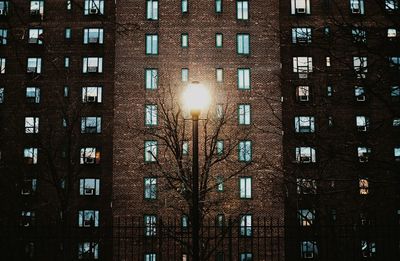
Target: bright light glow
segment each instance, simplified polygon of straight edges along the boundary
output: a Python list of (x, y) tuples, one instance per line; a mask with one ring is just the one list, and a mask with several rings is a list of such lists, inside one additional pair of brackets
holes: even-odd
[(209, 106), (211, 99), (209, 91), (205, 86), (200, 84), (201, 83), (192, 83), (187, 86), (183, 93), (182, 98), (183, 103), (185, 108), (187, 108), (191, 113), (195, 112), (200, 113), (200, 111), (205, 109)]

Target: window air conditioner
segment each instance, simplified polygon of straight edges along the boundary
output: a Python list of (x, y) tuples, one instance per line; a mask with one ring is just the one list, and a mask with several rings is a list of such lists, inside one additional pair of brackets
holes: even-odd
[(21, 195), (30, 195), (31, 194), (31, 190), (27, 188), (23, 188), (22, 190), (21, 188)]
[(28, 42), (32, 44), (37, 44), (38, 42), (38, 38), (29, 38)]
[(358, 131), (364, 132), (367, 131), (367, 126), (357, 126)]
[(99, 67), (89, 66), (88, 65), (87, 70), (89, 73), (97, 72), (97, 68)]
[(91, 43), (98, 43), (98, 37), (89, 37), (88, 42)]
[(296, 13), (301, 14), (305, 14), (306, 10), (305, 8), (296, 8)]
[(85, 188), (84, 193), (86, 195), (94, 195), (94, 189), (92, 188)]
[(27, 70), (28, 73), (35, 73), (36, 71), (36, 67), (28, 67)]
[(360, 95), (356, 97), (356, 100), (359, 101), (365, 101), (366, 99), (365, 95)]
[(360, 12), (360, 8), (359, 3), (353, 3), (351, 8), (352, 12), (352, 13), (357, 14), (361, 13)]
[(40, 10), (31, 10), (30, 13), (31, 15), (35, 16), (40, 15)]
[(84, 160), (85, 164), (94, 164), (95, 162), (95, 158), (90, 157), (86, 157)]
[(366, 153), (362, 153), (359, 157), (359, 162), (368, 162), (368, 154)]
[(94, 96), (87, 96), (86, 101), (89, 102), (96, 102), (96, 97)]
[(96, 8), (91, 8), (89, 12), (91, 14), (98, 14), (99, 10)]
[(305, 95), (301, 95), (300, 97), (299, 95), (299, 101), (309, 101), (309, 96)]
[(91, 227), (93, 223), (93, 221), (91, 220), (84, 220), (83, 225), (85, 227)]
[(97, 131), (97, 127), (95, 126), (86, 126), (85, 128), (85, 132), (88, 133), (96, 133)]
[(311, 161), (311, 157), (307, 156), (300, 156), (300, 162), (303, 163), (310, 163)]
[(305, 252), (304, 254), (304, 258), (311, 259), (314, 257), (314, 253), (312, 252)]
[(298, 74), (300, 79), (307, 79), (308, 78), (308, 74), (303, 72), (302, 72)]

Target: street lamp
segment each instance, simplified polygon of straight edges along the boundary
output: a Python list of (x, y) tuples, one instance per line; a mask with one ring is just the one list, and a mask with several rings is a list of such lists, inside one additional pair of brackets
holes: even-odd
[(208, 89), (204, 86), (197, 82), (192, 82), (192, 84), (189, 84), (183, 93), (182, 97), (184, 106), (190, 111), (192, 118), (192, 135), (193, 139), (192, 164), (192, 207), (191, 211), (192, 225), (192, 256), (193, 261), (199, 261), (200, 256), (199, 245), (200, 218), (199, 207), (199, 170), (198, 147), (198, 126), (199, 116), (202, 110), (204, 110), (209, 106), (211, 98)]

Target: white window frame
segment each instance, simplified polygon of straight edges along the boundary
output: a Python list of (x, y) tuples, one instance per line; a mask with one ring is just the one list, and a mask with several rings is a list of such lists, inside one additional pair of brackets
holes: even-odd
[(96, 196), (100, 195), (100, 179), (96, 178), (81, 178), (80, 181), (80, 195), (83, 196)]
[(189, 80), (189, 69), (187, 68), (182, 68), (181, 71), (181, 81), (184, 82), (188, 82)]
[(369, 127), (369, 118), (365, 116), (356, 116), (356, 127), (358, 131), (363, 132), (367, 131)]
[(101, 133), (102, 119), (102, 117), (94, 116), (87, 116), (85, 117), (81, 117), (81, 133), (90, 133), (92, 134), (96, 133), (97, 134)]
[(157, 161), (158, 153), (158, 142), (155, 140), (146, 140), (144, 144), (145, 151), (144, 155), (146, 156), (144, 158), (145, 162), (155, 162)]
[(38, 160), (38, 148), (30, 147), (32, 148), (24, 148), (24, 153), (23, 153), (25, 160), (28, 164), (37, 164)]
[(7, 43), (8, 33), (8, 29), (2, 28), (0, 30), (0, 45), (6, 45)]
[(145, 125), (148, 126), (156, 126), (158, 123), (158, 109), (157, 104), (146, 104), (145, 107)]
[(92, 87), (82, 87), (82, 103), (101, 103), (102, 101), (102, 87), (100, 86), (94, 86)]
[(237, 48), (237, 54), (244, 55), (249, 55), (250, 53), (250, 34), (246, 33), (239, 33), (241, 34), (237, 34), (236, 40)]
[(239, 190), (240, 198), (243, 199), (251, 199), (252, 197), (252, 177), (240, 177), (239, 180)]
[(146, 0), (146, 19), (149, 20), (158, 20), (158, 0)]
[(102, 28), (84, 28), (83, 39), (83, 43), (86, 44), (103, 44), (104, 38), (104, 29)]
[(239, 20), (248, 20), (249, 18), (249, 1), (247, 0), (237, 0), (236, 3), (236, 18)]
[[(27, 87), (26, 90), (26, 98), (27, 98), (29, 102), (34, 103), (40, 103), (40, 88), (36, 87)], [(34, 93), (34, 96), (27, 96), (31, 94)]]
[(291, 0), (291, 14), (311, 14), (310, 1), (311, 0)]
[(312, 41), (312, 29), (309, 27), (294, 27), (296, 28), (292, 28), (292, 43), (295, 44), (310, 44)]
[(364, 0), (350, 0), (350, 12), (353, 14), (361, 14), (361, 15), (365, 13)]
[(99, 211), (97, 210), (79, 210), (78, 213), (78, 226), (81, 227), (99, 227)]
[(103, 57), (84, 57), (83, 60), (82, 72), (85, 74), (88, 73), (103, 73)]
[(243, 90), (247, 90), (251, 89), (251, 77), (250, 68), (238, 68), (237, 72), (238, 80), (237, 86), (238, 84), (238, 89)]
[(146, 43), (145, 47), (146, 51), (146, 55), (158, 55), (158, 34), (146, 34)]
[(249, 104), (239, 104), (238, 107), (238, 124), (241, 125), (250, 125), (251, 123), (251, 105)]
[(30, 3), (30, 14), (33, 15), (38, 15), (43, 16), (44, 14), (44, 0), (31, 0)]
[(295, 132), (298, 133), (314, 133), (315, 131), (315, 118), (312, 116), (296, 116), (294, 121), (295, 127)]
[(25, 117), (25, 133), (28, 134), (35, 134), (39, 133), (39, 117)]
[(145, 71), (145, 88), (148, 90), (154, 90), (158, 88), (158, 69), (154, 68), (146, 68)]
[(42, 62), (42, 58), (36, 57), (30, 57), (28, 58), (27, 59), (27, 73), (33, 73), (40, 74), (41, 72)]
[(299, 163), (305, 164), (314, 163), (316, 162), (316, 153), (315, 148), (311, 147), (296, 147), (295, 152), (296, 150), (296, 162)]
[(313, 61), (312, 57), (300, 56), (298, 57), (293, 57), (293, 72), (296, 73), (303, 74), (307, 74), (313, 72)]
[(84, 5), (84, 15), (103, 15), (104, 13), (104, 0), (85, 0)]

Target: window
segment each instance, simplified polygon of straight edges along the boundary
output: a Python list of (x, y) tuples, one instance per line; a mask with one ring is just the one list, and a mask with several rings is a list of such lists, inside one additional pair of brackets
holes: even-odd
[(219, 227), (224, 227), (225, 223), (225, 218), (224, 214), (217, 214), (216, 217), (216, 226)]
[(182, 144), (182, 154), (183, 156), (187, 156), (189, 153), (189, 142), (187, 141), (183, 141)]
[(400, 147), (395, 147), (394, 150), (394, 157), (396, 161), (400, 161)]
[(24, 151), (24, 158), (26, 163), (29, 164), (37, 164), (38, 160), (38, 148), (25, 148)]
[(327, 89), (327, 96), (329, 97), (333, 96), (333, 90), (332, 86), (328, 85), (326, 89)]
[(400, 69), (400, 56), (392, 56), (388, 58), (389, 60), (389, 66), (397, 69)]
[(72, 0), (67, 0), (66, 3), (66, 8), (68, 11), (72, 10)]
[(0, 58), (0, 74), (5, 74), (6, 70), (6, 59), (4, 58)]
[(153, 140), (147, 140), (149, 141), (145, 141), (145, 162), (154, 162), (157, 160), (158, 152), (158, 142)]
[(216, 68), (216, 82), (218, 83), (222, 83), (224, 79), (224, 72), (222, 68)]
[(35, 193), (37, 188), (37, 179), (33, 178), (34, 179), (26, 179), (23, 181), (21, 191), (21, 195), (31, 195)]
[(361, 102), (366, 100), (365, 92), (365, 88), (361, 86), (355, 86), (354, 92), (356, 100), (356, 101), (360, 101)]
[(216, 107), (216, 116), (218, 119), (222, 119), (224, 116), (224, 105), (222, 104), (217, 104)]
[(188, 0), (181, 0), (181, 8), (182, 14), (186, 14), (188, 11)]
[(333, 127), (334, 125), (333, 117), (332, 116), (328, 116), (328, 125), (329, 127)]
[(189, 224), (189, 220), (187, 214), (186, 216), (185, 214), (181, 216), (181, 226), (182, 230), (187, 230)]
[(0, 87), (0, 104), (4, 103), (4, 88), (2, 87)]
[(86, 148), (81, 148), (80, 157), (80, 164), (90, 165), (99, 164), (100, 162), (100, 152), (97, 148), (93, 147), (84, 147)]
[(308, 44), (312, 42), (312, 33), (311, 28), (305, 27), (295, 27), (297, 28), (292, 28), (292, 43), (297, 44), (295, 43), (299, 43)]
[(25, 227), (29, 227), (33, 225), (34, 225), (35, 221), (35, 212), (33, 211), (28, 211), (24, 210), (26, 211), (21, 211), (21, 218), (20, 225)]
[(252, 197), (252, 178), (250, 177), (240, 177), (239, 180), (239, 184), (240, 198), (243, 199), (251, 199)]
[(153, 126), (157, 125), (157, 105), (153, 104), (149, 104), (145, 105), (145, 125), (149, 126)]
[(64, 60), (64, 68), (69, 68), (70, 66), (70, 58), (69, 57), (65, 57)]
[(5, 45), (7, 44), (8, 30), (6, 29), (0, 29), (0, 45)]
[(30, 73), (35, 73), (40, 74), (41, 72), (41, 65), (42, 59), (40, 58), (28, 58), (27, 61), (27, 72)]
[(0, 16), (3, 16), (7, 15), (8, 11), (8, 1), (0, 1)]
[(96, 117), (90, 116), (92, 117), (82, 117), (81, 120), (81, 133), (101, 133), (101, 124), (102, 118), (100, 117)]
[(369, 118), (365, 116), (356, 116), (356, 126), (358, 131), (360, 132), (364, 132), (368, 130), (369, 126)]
[(100, 179), (92, 178), (81, 178), (80, 181), (80, 190), (79, 194), (82, 196), (95, 196), (100, 195)]
[(368, 162), (368, 159), (371, 152), (371, 149), (366, 147), (358, 147), (357, 150), (359, 162)]
[(216, 36), (215, 40), (216, 38), (215, 42), (216, 40), (216, 48), (222, 48), (223, 46), (223, 34), (221, 33), (216, 33), (215, 38)]
[(145, 85), (146, 89), (151, 90), (157, 89), (158, 87), (158, 70), (156, 69), (145, 69)]
[(302, 226), (310, 226), (314, 223), (315, 217), (315, 210), (311, 209), (299, 209), (298, 211), (298, 215), (299, 225)]
[(352, 31), (353, 42), (358, 43), (366, 43), (367, 39), (367, 34), (365, 30), (358, 28), (353, 28)]
[(365, 78), (366, 76), (367, 70), (368, 72), (367, 65), (367, 57), (353, 57), (353, 66), (355, 73), (357, 76), (357, 78)]
[(392, 122), (392, 126), (395, 127), (400, 127), (400, 118), (394, 118)]
[(84, 29), (83, 38), (83, 43), (86, 44), (103, 44), (104, 32), (103, 28), (86, 28)]
[(391, 86), (390, 89), (390, 94), (392, 101), (400, 101), (400, 87), (398, 86)]
[(144, 198), (147, 199), (156, 199), (157, 197), (157, 178), (153, 177), (146, 177), (148, 178), (144, 178)]
[(215, 12), (218, 13), (222, 13), (222, 0), (215, 0)]
[(296, 97), (297, 101), (302, 102), (306, 102), (310, 100), (310, 90), (309, 86), (297, 86), (296, 89)]
[(217, 154), (218, 156), (222, 156), (224, 153), (224, 141), (222, 140), (217, 140), (216, 144), (216, 148)]
[(149, 20), (158, 20), (158, 0), (146, 0), (146, 18)]
[(394, 28), (388, 28), (387, 31), (387, 36), (390, 40), (391, 39), (395, 38), (399, 36), (399, 32)]
[(247, 0), (237, 0), (236, 3), (237, 12), (237, 16), (236, 16), (238, 20), (248, 20), (249, 18), (249, 1)]
[(79, 227), (98, 227), (99, 225), (99, 211), (97, 210), (80, 210), (78, 214), (78, 223)]
[(188, 82), (189, 80), (189, 69), (185, 68), (182, 68), (181, 71), (181, 81), (184, 82)]
[(375, 242), (365, 241), (367, 240), (362, 240), (361, 243), (361, 251), (362, 257), (367, 258), (372, 257), (376, 255), (376, 244)]
[(158, 35), (156, 34), (149, 34), (147, 35), (146, 36), (146, 54), (149, 55), (158, 55)]
[(306, 259), (310, 259), (316, 257), (318, 253), (317, 246), (315, 241), (302, 241), (300, 247), (301, 253), (301, 257)]
[(301, 178), (297, 178), (296, 180), (297, 190), (297, 194), (316, 194), (317, 190), (316, 180), (315, 179)]
[(102, 87), (82, 87), (82, 102), (85, 103), (101, 103), (102, 101)]
[(294, 73), (305, 74), (309, 73), (313, 71), (312, 58), (313, 57), (293, 57), (293, 71)]
[(295, 132), (298, 133), (313, 133), (315, 130), (315, 125), (314, 123), (315, 121), (313, 116), (297, 116), (299, 117), (295, 117)]
[(27, 102), (30, 103), (39, 103), (40, 101), (40, 89), (37, 87), (27, 87), (26, 90), (26, 94)]
[(238, 71), (238, 89), (245, 90), (250, 89), (251, 82), (250, 75), (250, 69), (248, 68), (239, 68)]
[(250, 162), (252, 159), (252, 142), (250, 141), (240, 141), (238, 146), (239, 148), (239, 161), (248, 162)]
[(311, 147), (296, 147), (296, 162), (299, 163), (315, 163), (316, 161), (316, 156), (315, 149)]
[(250, 54), (250, 35), (248, 34), (237, 34), (237, 53), (240, 54), (246, 55)]
[(240, 226), (239, 228), (240, 236), (245, 236), (249, 237), (252, 236), (252, 215), (246, 214), (247, 215), (242, 215), (240, 218)]
[(359, 181), (359, 194), (361, 195), (365, 195), (369, 194), (369, 183), (367, 178), (360, 178)]
[(63, 95), (65, 98), (69, 97), (69, 86), (64, 86), (63, 89)]
[(103, 15), (104, 13), (104, 0), (85, 0), (84, 7), (84, 15)]
[(154, 236), (156, 235), (157, 223), (157, 216), (153, 215), (146, 215), (144, 216), (145, 234), (147, 236)]
[(156, 254), (154, 253), (146, 253), (144, 256), (144, 261), (156, 261)]
[(30, 3), (30, 14), (36, 16), (43, 16), (44, 14), (44, 0), (31, 0)]
[(183, 33), (182, 35), (181, 33), (181, 47), (184, 48), (188, 48), (189, 41), (189, 37), (187, 33)]
[(350, 0), (350, 10), (352, 14), (364, 14), (364, 0)]
[(39, 133), (39, 117), (25, 117), (25, 133), (33, 134), (34, 133)]
[(99, 259), (99, 248), (98, 243), (92, 242), (84, 242), (78, 244), (78, 259), (83, 259), (90, 260), (95, 259), (95, 260)]
[(397, 0), (385, 0), (385, 9), (389, 12), (398, 11), (399, 9), (399, 1)]
[(327, 67), (331, 67), (331, 61), (330, 57), (326, 57), (326, 65)]
[(82, 72), (85, 73), (102, 73), (103, 71), (103, 58), (101, 57), (84, 57), (83, 60), (83, 65)]
[(247, 253), (240, 253), (240, 261), (252, 261), (253, 259), (252, 253), (245, 252)]
[(291, 14), (309, 14), (311, 13), (310, 4), (310, 0), (291, 0)]
[(251, 121), (251, 105), (247, 104), (239, 104), (238, 107), (238, 119), (239, 125), (250, 125)]
[(65, 39), (70, 39), (71, 37), (72, 31), (71, 33), (71, 28), (66, 28), (65, 31)]
[(218, 192), (223, 192), (224, 190), (224, 180), (223, 176), (217, 176), (216, 179), (216, 188)]

